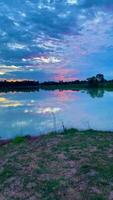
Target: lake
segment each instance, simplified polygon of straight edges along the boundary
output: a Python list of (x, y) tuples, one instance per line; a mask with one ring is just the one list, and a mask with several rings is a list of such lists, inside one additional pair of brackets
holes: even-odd
[(113, 131), (113, 105), (112, 107), (113, 99), (113, 92), (109, 91), (99, 90), (94, 89), (87, 91), (77, 91), (67, 90), (61, 91), (57, 90), (51, 91), (46, 91), (42, 90), (34, 92), (18, 92), (0, 93), (0, 138), (3, 139), (13, 138), (19, 135), (37, 135), (46, 134), (47, 132), (63, 130), (63, 127), (68, 128), (76, 128), (81, 130), (86, 129), (91, 129)]

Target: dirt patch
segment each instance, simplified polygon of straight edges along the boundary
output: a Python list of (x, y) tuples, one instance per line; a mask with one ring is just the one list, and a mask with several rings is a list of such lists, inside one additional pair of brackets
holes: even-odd
[(113, 190), (112, 186), (113, 178), (113, 159), (112, 155), (113, 143), (113, 133), (87, 132), (77, 132), (73, 130), (67, 130), (64, 134), (58, 135), (51, 135), (44, 136), (37, 138), (33, 138), (29, 137), (22, 139), (18, 138), (15, 143), (11, 141), (0, 147), (0, 200), (59, 200), (109, 200), (113, 200)]

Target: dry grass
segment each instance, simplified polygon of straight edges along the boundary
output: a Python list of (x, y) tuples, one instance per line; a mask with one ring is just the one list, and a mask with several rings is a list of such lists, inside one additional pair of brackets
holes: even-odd
[(50, 134), (33, 139), (17, 138), (10, 143), (0, 147), (0, 200), (113, 200), (113, 133), (108, 133), (92, 131), (79, 132), (73, 129), (71, 129), (62, 134)]

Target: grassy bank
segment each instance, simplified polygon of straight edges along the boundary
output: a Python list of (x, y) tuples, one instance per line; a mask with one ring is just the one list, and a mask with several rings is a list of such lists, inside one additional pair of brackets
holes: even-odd
[(113, 198), (113, 133), (90, 131), (80, 132), (76, 130), (73, 129), (65, 131), (65, 133), (57, 134), (52, 133), (45, 136), (34, 138), (30, 138), (28, 137), (24, 138), (18, 137), (14, 140), (7, 144), (0, 146), (0, 200), (112, 200)]

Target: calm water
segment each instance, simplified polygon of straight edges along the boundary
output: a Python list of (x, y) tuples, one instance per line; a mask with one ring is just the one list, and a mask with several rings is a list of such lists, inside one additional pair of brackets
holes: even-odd
[(47, 133), (49, 131), (53, 131), (56, 129), (58, 130), (63, 129), (63, 123), (66, 128), (73, 127), (81, 129), (86, 129), (90, 128), (102, 130), (113, 130), (113, 108), (112, 104), (113, 100), (113, 92), (101, 91), (61, 91), (55, 90), (57, 91), (49, 91), (31, 92), (27, 93), (27, 92), (21, 93), (23, 92), (17, 93), (18, 92), (12, 93), (0, 93), (0, 138), (12, 138), (18, 135), (24, 135), (28, 134), (33, 135), (38, 135)]

